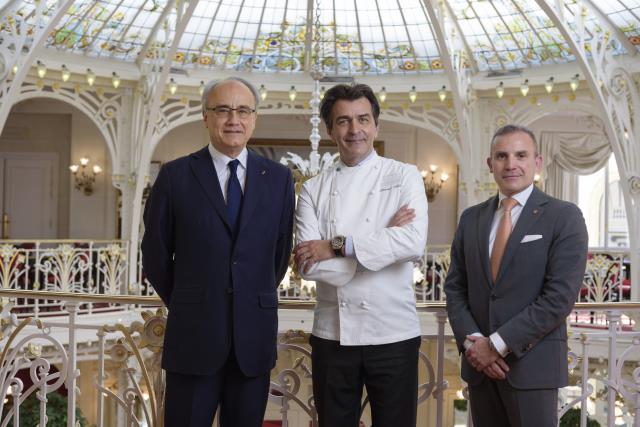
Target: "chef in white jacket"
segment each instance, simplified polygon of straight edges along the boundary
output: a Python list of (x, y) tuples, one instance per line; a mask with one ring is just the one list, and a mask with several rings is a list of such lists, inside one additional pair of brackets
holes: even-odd
[(317, 302), (311, 339), (314, 398), (321, 427), (358, 427), (363, 385), (368, 390), (374, 427), (408, 427), (416, 424), (418, 354), (420, 343), (420, 330), (413, 285), (413, 261), (422, 256), (426, 242), (427, 228), (427, 204), (422, 177), (415, 166), (378, 156), (372, 146), (378, 132), (379, 103), (370, 87), (361, 84), (353, 86), (337, 85), (326, 92), (321, 107), (321, 116), (340, 153), (340, 161), (304, 184), (299, 196), (296, 215), (296, 237), (295, 260), (302, 278), (317, 282)]

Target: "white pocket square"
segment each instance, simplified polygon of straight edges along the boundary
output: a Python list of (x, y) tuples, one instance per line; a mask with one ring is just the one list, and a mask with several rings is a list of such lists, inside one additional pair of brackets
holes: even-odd
[(525, 235), (521, 241), (521, 243), (525, 243), (541, 239), (543, 236), (539, 234), (536, 234), (532, 235)]

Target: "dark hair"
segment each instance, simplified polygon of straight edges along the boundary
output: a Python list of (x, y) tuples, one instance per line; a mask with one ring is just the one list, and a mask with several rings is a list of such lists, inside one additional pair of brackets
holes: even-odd
[(538, 145), (534, 133), (528, 128), (524, 126), (518, 125), (509, 124), (499, 128), (494, 134), (492, 138), (490, 147), (492, 148), (499, 137), (519, 132), (525, 133), (530, 137), (534, 144), (535, 154), (538, 155)]
[(377, 126), (380, 112), (380, 107), (377, 99), (371, 87), (365, 84), (361, 84), (349, 85), (341, 84), (332, 87), (326, 92), (320, 107), (320, 115), (329, 131), (332, 127), (332, 110), (335, 103), (340, 100), (354, 101), (365, 97), (371, 104), (374, 121)]

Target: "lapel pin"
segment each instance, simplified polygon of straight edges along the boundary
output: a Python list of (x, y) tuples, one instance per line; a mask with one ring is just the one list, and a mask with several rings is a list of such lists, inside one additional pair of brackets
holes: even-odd
[(534, 214), (538, 214), (539, 211), (540, 210), (536, 208), (536, 209), (533, 210), (533, 214), (536, 215)]
[(262, 170), (261, 173), (261, 175), (266, 175), (267, 171), (266, 173), (266, 170)]

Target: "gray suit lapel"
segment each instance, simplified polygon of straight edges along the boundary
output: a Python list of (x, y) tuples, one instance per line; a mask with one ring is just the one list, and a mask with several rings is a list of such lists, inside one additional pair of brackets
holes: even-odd
[(492, 223), (495, 211), (497, 209), (498, 195), (486, 201), (484, 205), (479, 211), (477, 235), (478, 237), (478, 252), (480, 255), (483, 272), (486, 279), (486, 283), (490, 285), (492, 282), (491, 275), (491, 271), (489, 259), (489, 241)]
[(546, 203), (547, 199), (546, 195), (535, 187), (526, 203), (510, 236), (501, 262), (496, 282), (498, 282), (511, 261), (515, 253), (518, 249), (522, 239), (533, 225), (541, 218), (544, 211), (543, 205)]

